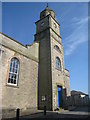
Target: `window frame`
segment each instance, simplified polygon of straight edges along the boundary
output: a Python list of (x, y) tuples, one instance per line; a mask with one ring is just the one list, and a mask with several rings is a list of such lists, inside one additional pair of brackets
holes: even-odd
[(56, 69), (61, 71), (61, 61), (59, 57), (56, 57)]
[[(9, 64), (8, 80), (7, 80), (7, 85), (10, 85), (10, 86), (18, 86), (18, 80), (19, 80), (19, 68), (20, 68), (20, 62), (19, 62), (19, 59), (15, 57), (14, 57), (10, 59), (10, 63)], [(10, 74), (11, 74), (11, 77), (14, 76), (13, 78), (13, 83), (9, 82)], [(18, 65), (18, 67), (16, 68), (16, 65), (15, 62), (17, 62)], [(16, 74), (16, 79), (14, 78)], [(16, 81), (16, 83), (14, 84), (14, 81)], [(15, 64), (15, 66), (13, 67), (13, 65)], [(11, 67), (11, 64), (12, 64), (12, 67)], [(16, 70), (17, 72), (15, 73)], [(13, 60), (13, 59), (15, 59)], [(12, 64), (13, 63), (13, 64)], [(11, 70), (10, 69), (11, 69)]]
[(56, 45), (54, 47), (57, 52), (61, 53), (61, 52), (60, 48)]
[(45, 23), (43, 22), (41, 22), (40, 26), (43, 27)]
[(54, 28), (57, 28), (57, 26), (55, 22), (54, 24)]

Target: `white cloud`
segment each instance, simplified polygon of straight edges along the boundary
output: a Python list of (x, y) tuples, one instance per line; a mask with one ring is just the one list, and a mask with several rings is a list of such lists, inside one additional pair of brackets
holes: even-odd
[(69, 55), (72, 54), (79, 45), (88, 41), (88, 17), (81, 19), (79, 19), (75, 17), (72, 19), (72, 24), (74, 27), (74, 28), (71, 35), (70, 34), (67, 38), (66, 37), (64, 41), (65, 41), (64, 45), (65, 51), (65, 55)]
[(79, 19), (77, 17), (73, 17), (72, 20), (74, 22), (78, 21)]

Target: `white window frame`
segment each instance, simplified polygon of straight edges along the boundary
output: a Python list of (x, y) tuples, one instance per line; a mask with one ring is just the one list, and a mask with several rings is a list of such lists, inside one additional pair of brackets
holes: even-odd
[[(7, 83), (8, 85), (17, 86), (18, 85), (18, 79), (19, 77), (18, 76), (19, 76), (19, 60), (17, 58), (14, 57), (14, 58), (11, 59), (11, 61), (10, 61), (9, 76), (8, 76), (8, 82)], [(11, 79), (13, 82), (11, 82)], [(14, 83), (14, 80), (16, 83)], [(13, 77), (11, 78), (11, 77)], [(15, 65), (15, 66), (14, 65)], [(14, 66), (14, 67), (13, 66)], [(16, 77), (15, 77), (16, 76)]]

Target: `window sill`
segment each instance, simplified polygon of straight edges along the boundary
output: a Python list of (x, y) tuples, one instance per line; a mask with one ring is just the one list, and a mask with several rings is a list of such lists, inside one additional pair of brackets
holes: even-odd
[(61, 69), (56, 68), (56, 70), (61, 71)]
[(7, 82), (6, 86), (8, 87), (19, 88), (19, 86), (16, 86), (12, 84), (8, 84)]

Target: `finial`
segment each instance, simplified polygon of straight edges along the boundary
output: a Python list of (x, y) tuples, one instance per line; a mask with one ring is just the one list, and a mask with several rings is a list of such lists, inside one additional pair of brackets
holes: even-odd
[(48, 6), (48, 1), (47, 3), (47, 8)]

